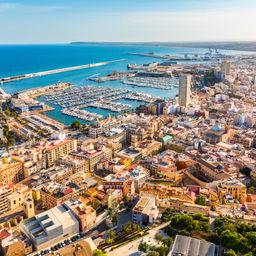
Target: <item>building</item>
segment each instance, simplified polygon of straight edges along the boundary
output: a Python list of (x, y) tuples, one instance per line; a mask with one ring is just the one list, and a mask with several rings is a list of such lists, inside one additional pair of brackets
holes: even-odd
[(8, 210), (12, 212), (16, 212), (21, 210), (21, 208), (24, 212), (26, 217), (29, 218), (35, 215), (34, 202), (32, 194), (32, 191), (25, 185), (19, 184), (14, 187), (13, 190), (13, 192), (7, 197), (8, 203)]
[(19, 182), (24, 179), (24, 169), (23, 162), (15, 161), (17, 160), (11, 159), (13, 158), (9, 156), (7, 157), (0, 158), (0, 183), (12, 184), (13, 183), (15, 184)]
[(0, 230), (0, 255), (3, 256), (25, 256), (31, 253), (32, 253), (32, 245), (30, 241), (26, 238), (22, 237), (16, 237), (14, 238), (13, 234), (12, 229), (5, 229), (7, 228)]
[(141, 166), (136, 166), (129, 175), (128, 179), (134, 181), (135, 191), (137, 193), (139, 193), (139, 189), (150, 176), (150, 172), (146, 169)]
[(188, 107), (188, 106), (190, 102), (191, 88), (191, 76), (189, 75), (182, 75), (184, 76), (180, 76), (179, 81), (179, 105), (184, 107)]
[(31, 218), (24, 220), (20, 223), (20, 229), (23, 234), (32, 242), (37, 251), (46, 248), (68, 236), (79, 233), (79, 223), (73, 214), (72, 211), (67, 209), (62, 206), (57, 206), (50, 210), (46, 211)]
[(70, 155), (67, 155), (63, 157), (57, 160), (56, 159), (56, 164), (61, 165), (63, 165), (72, 168), (73, 173), (89, 173), (89, 159), (82, 159), (78, 157)]
[[(66, 247), (63, 249), (58, 250), (58, 255), (61, 256), (93, 256), (97, 248), (91, 238), (87, 238), (87, 239), (77, 242), (75, 246), (72, 246)], [(48, 254), (51, 255), (57, 255), (55, 254)]]
[(246, 196), (246, 186), (239, 181), (233, 178), (230, 178), (225, 181), (219, 184), (217, 188), (220, 195), (220, 196), (227, 193), (224, 192), (228, 192), (233, 198), (239, 200), (237, 201), (241, 201), (241, 197), (242, 198)]
[(0, 215), (9, 210), (8, 196), (11, 195), (12, 191), (13, 191), (10, 186), (4, 184), (0, 184)]
[(138, 202), (134, 207), (132, 211), (133, 217), (133, 222), (136, 222), (140, 224), (140, 225), (144, 225), (153, 224), (157, 218), (159, 212), (156, 206), (156, 197), (151, 195), (142, 195), (142, 196)]
[(134, 181), (132, 180), (130, 180), (124, 177), (120, 177), (113, 175), (109, 175), (105, 177), (103, 181), (103, 186), (104, 190), (113, 189), (122, 190), (124, 196), (125, 195), (130, 194), (134, 194), (135, 190), (134, 185)]
[(81, 187), (74, 183), (72, 186), (61, 185), (61, 184), (54, 182), (50, 182), (46, 184), (40, 189), (40, 192), (41, 206), (46, 209), (49, 209), (53, 207), (57, 206), (61, 204), (65, 201), (78, 195), (86, 191), (87, 189), (87, 185), (81, 186)]
[(77, 141), (74, 139), (66, 139), (62, 140), (53, 140), (46, 145), (43, 149), (43, 159), (44, 157), (46, 167), (48, 168), (53, 165), (55, 161), (61, 157), (65, 156), (72, 152), (77, 150)]
[(75, 199), (70, 199), (64, 202), (63, 206), (66, 208), (71, 210), (78, 221), (80, 226), (80, 230), (84, 232), (89, 230), (91, 227), (95, 225), (96, 221), (96, 211), (91, 207), (86, 205), (83, 201), (84, 201), (82, 197), (81, 198)]
[(109, 116), (108, 118), (101, 120), (97, 120), (94, 125), (90, 125), (89, 128), (89, 137), (92, 138), (96, 138), (98, 137), (104, 133), (109, 133), (109, 132), (111, 129), (116, 127), (118, 123), (116, 119)]
[[(85, 159), (88, 163), (90, 173), (91, 172), (93, 172), (96, 166), (101, 160), (105, 158), (105, 153), (103, 150), (89, 149), (84, 151), (79, 151), (71, 153), (71, 155), (81, 159)], [(110, 158), (112, 157), (112, 153), (111, 148), (110, 150), (109, 147), (107, 152), (109, 152), (108, 157)]]
[(176, 235), (174, 242), (172, 245), (170, 253), (167, 255), (172, 256), (188, 256), (192, 255), (209, 256), (217, 256), (220, 254), (216, 253), (217, 249), (215, 244), (197, 239), (185, 236), (180, 235)]
[(165, 100), (161, 99), (159, 99), (154, 102), (148, 105), (148, 108), (149, 112), (153, 114), (154, 115), (162, 115), (163, 113), (164, 105), (165, 107), (166, 103)]
[(227, 76), (230, 75), (231, 62), (229, 61), (223, 61), (221, 64), (221, 68), (220, 75), (221, 81), (224, 82)]
[(230, 131), (228, 127), (229, 126), (223, 127), (222, 127), (218, 125), (214, 125), (213, 127), (207, 130), (206, 131), (203, 135), (203, 139), (207, 142), (212, 144), (215, 145), (220, 142), (225, 141), (230, 137)]
[(121, 189), (117, 190), (119, 189), (109, 189), (105, 192), (107, 192), (108, 196), (107, 200), (108, 208), (117, 209), (117, 208), (119, 205), (122, 199), (122, 191)]

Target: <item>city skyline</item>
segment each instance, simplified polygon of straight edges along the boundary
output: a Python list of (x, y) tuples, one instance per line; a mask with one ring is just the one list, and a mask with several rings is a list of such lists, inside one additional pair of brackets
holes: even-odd
[(48, 0), (35, 2), (30, 0), (23, 0), (18, 2), (12, 1), (0, 1), (0, 23), (5, 25), (0, 26), (1, 37), (0, 44), (29, 44), (52, 43), (68, 43), (72, 41), (100, 41), (123, 42), (148, 42), (157, 41), (161, 42), (194, 41), (252, 41), (256, 39), (249, 29), (250, 24), (256, 24), (256, 18), (253, 11), (256, 6), (255, 1), (247, 0), (242, 2), (237, 0), (223, 2), (219, 0), (215, 0), (206, 2), (201, 0), (183, 0), (178, 2), (162, 0), (158, 1), (147, 1), (143, 0), (137, 1), (121, 2), (114, 0), (107, 1), (99, 0), (92, 2), (79, 0), (75, 2), (57, 0), (53, 2)]

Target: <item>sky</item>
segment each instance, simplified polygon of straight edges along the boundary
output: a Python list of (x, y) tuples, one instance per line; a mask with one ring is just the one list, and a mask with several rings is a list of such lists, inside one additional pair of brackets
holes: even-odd
[(255, 25), (256, 27), (256, 0), (15, 0), (0, 0), (0, 44), (30, 44), (67, 43), (75, 41), (100, 41), (123, 42), (161, 42), (196, 41), (251, 41), (256, 40)]

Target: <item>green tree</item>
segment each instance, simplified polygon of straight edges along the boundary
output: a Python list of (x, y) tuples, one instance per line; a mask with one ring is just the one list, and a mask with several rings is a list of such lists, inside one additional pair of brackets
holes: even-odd
[(105, 254), (102, 250), (98, 249), (94, 252), (94, 256), (107, 256), (106, 253)]
[(237, 256), (237, 254), (231, 249), (229, 250), (225, 252), (224, 252), (223, 256)]
[(113, 208), (110, 207), (108, 210), (109, 212), (109, 214), (112, 218), (113, 212)]
[(151, 251), (146, 255), (151, 256), (160, 256), (160, 254), (156, 251)]
[(121, 217), (117, 214), (115, 214), (112, 218), (112, 223), (116, 225), (118, 222), (120, 218)]
[(248, 242), (251, 247), (251, 248), (256, 247), (256, 232), (248, 232), (245, 234), (245, 238), (246, 238)]
[(139, 251), (145, 252), (146, 253), (148, 249), (149, 245), (145, 242), (141, 242), (143, 243), (140, 243), (139, 248), (138, 246)]
[(112, 239), (115, 237), (115, 231), (111, 229), (108, 234), (108, 237)]
[(129, 197), (126, 195), (124, 195), (123, 198), (123, 202), (127, 205), (129, 202)]
[(114, 240), (110, 238), (106, 238), (105, 241), (105, 243), (110, 244), (114, 242)]
[(80, 121), (77, 120), (73, 122), (70, 124), (70, 126), (72, 129), (76, 129), (76, 130), (80, 129), (82, 125)]
[(164, 237), (162, 237), (164, 236), (158, 233), (155, 234), (155, 239), (158, 241), (162, 241)]
[(195, 200), (195, 204), (201, 205), (205, 206), (206, 205), (206, 201), (204, 197), (200, 195), (199, 194)]
[(171, 237), (163, 239), (163, 241), (162, 241), (164, 245), (165, 245), (170, 248), (170, 246), (171, 246), (173, 242), (173, 238)]

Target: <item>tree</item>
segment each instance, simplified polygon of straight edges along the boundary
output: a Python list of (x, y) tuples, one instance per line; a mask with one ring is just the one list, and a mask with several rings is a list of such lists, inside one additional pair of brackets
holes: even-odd
[(146, 255), (151, 256), (159, 256), (160, 254), (156, 251), (151, 251)]
[(246, 175), (246, 176), (250, 176), (250, 174), (252, 170), (248, 167), (244, 166), (246, 167), (242, 167), (244, 168), (240, 169), (240, 172)]
[(158, 241), (162, 241), (163, 239), (163, 235), (162, 235), (158, 233), (155, 234), (155, 239)]
[(245, 237), (250, 245), (252, 247), (256, 246), (256, 232), (247, 232), (245, 235)]
[(76, 129), (77, 130), (81, 128), (81, 122), (77, 120), (73, 122), (70, 124), (70, 126), (72, 129)]
[(126, 206), (129, 202), (129, 197), (126, 195), (123, 196), (123, 201)]
[(108, 234), (108, 237), (112, 239), (115, 237), (115, 231), (111, 229)]
[(113, 208), (110, 207), (108, 210), (109, 211), (109, 215), (112, 217), (113, 212)]
[(148, 249), (149, 246), (148, 245), (146, 242), (142, 242), (141, 244), (140, 242), (139, 248), (138, 246), (139, 251), (145, 252), (146, 253)]
[(116, 225), (118, 222), (120, 218), (121, 217), (117, 214), (115, 214), (112, 218), (112, 223)]
[(171, 237), (167, 238), (166, 238), (162, 240), (163, 244), (169, 247), (170, 249), (170, 245), (171, 246), (173, 242), (173, 238)]
[(114, 242), (114, 240), (110, 238), (106, 238), (105, 241), (106, 244), (110, 244)]
[(237, 254), (231, 249), (229, 250), (225, 252), (224, 252), (223, 256), (237, 256)]
[(94, 252), (94, 256), (106, 256), (106, 255), (102, 250), (98, 249)]
[(206, 201), (204, 197), (200, 195), (199, 194), (195, 200), (195, 204), (201, 205), (205, 206), (206, 205)]

